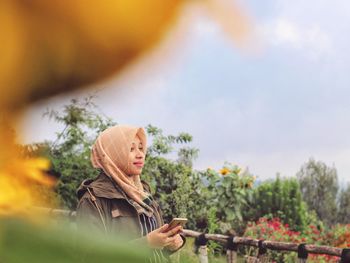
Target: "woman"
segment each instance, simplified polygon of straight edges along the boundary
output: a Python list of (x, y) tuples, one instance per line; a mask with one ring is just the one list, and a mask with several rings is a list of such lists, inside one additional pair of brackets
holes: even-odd
[(92, 148), (91, 159), (93, 167), (102, 170), (95, 180), (90, 179), (84, 180), (77, 192), (79, 200), (77, 211), (77, 224), (88, 223), (89, 227), (116, 236), (123, 236), (129, 239), (132, 243), (145, 245), (152, 249), (153, 255), (150, 262), (167, 262), (169, 255), (182, 247), (186, 240), (180, 233), (183, 227), (179, 226), (171, 230), (167, 231), (168, 224), (164, 224), (160, 208), (158, 204), (152, 197), (149, 185), (140, 178), (146, 155), (146, 135), (144, 129), (128, 126), (117, 125), (106, 130), (100, 134)]

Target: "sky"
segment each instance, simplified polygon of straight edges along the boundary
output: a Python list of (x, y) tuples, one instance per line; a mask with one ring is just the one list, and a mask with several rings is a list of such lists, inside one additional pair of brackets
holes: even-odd
[[(350, 42), (350, 2), (345, 0), (328, 1), (324, 0), (293, 1), (279, 0), (246, 0), (242, 5), (251, 18), (254, 29), (254, 51), (237, 47), (215, 21), (201, 13), (189, 22), (184, 18), (179, 23), (180, 33), (172, 32), (156, 54), (151, 54), (136, 65), (126, 70), (121, 77), (94, 86), (90, 91), (98, 90), (97, 104), (102, 112), (120, 124), (143, 126), (151, 124), (161, 128), (165, 134), (190, 133), (193, 137), (192, 146), (200, 149), (199, 156), (194, 163), (195, 169), (221, 168), (225, 161), (249, 168), (250, 172), (262, 179), (273, 178), (278, 172), (283, 176), (293, 176), (309, 158), (324, 161), (328, 166), (336, 166), (341, 183), (350, 182), (350, 121), (350, 88), (350, 53), (348, 49)], [(53, 139), (60, 126), (41, 117), (46, 108), (58, 108), (74, 97), (84, 97), (88, 92), (77, 92), (33, 105), (26, 114), (20, 128), (24, 132), (23, 139), (27, 143)], [(197, 12), (188, 9), (187, 13)], [(176, 38), (176, 44), (170, 44)]]

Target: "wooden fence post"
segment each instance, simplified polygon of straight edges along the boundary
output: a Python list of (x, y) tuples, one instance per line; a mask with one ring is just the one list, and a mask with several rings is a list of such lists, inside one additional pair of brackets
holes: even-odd
[(208, 263), (208, 258), (207, 247), (205, 244), (204, 246), (200, 246), (199, 249), (199, 262), (202, 263)]
[(305, 263), (307, 262), (308, 254), (307, 249), (306, 251), (305, 244), (303, 243), (301, 244), (299, 244), (298, 249), (298, 261), (296, 262), (301, 263)]
[(339, 262), (340, 263), (350, 263), (350, 249), (348, 248), (344, 248), (342, 251), (341, 258)]
[(207, 245), (207, 241), (208, 241), (205, 236), (205, 233), (201, 233), (195, 240), (195, 245), (198, 249), (199, 255), (199, 262), (202, 263), (208, 263), (208, 256)]
[(229, 236), (229, 239), (228, 237), (226, 246), (227, 250), (227, 253), (226, 251), (227, 257), (227, 263), (236, 263), (237, 261), (237, 246), (239, 246), (235, 243), (234, 242), (234, 238), (236, 238), (232, 235), (233, 236)]
[(267, 252), (267, 250), (263, 243), (265, 241), (263, 240), (259, 240), (258, 245), (258, 254), (257, 258), (258, 258), (257, 262), (262, 263), (268, 262), (268, 259), (266, 254)]

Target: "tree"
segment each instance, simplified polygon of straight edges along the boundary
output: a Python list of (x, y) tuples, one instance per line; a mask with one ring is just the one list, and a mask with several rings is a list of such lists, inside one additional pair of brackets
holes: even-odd
[(79, 185), (84, 179), (97, 177), (98, 171), (91, 166), (90, 157), (91, 146), (100, 132), (115, 124), (112, 120), (97, 112), (98, 108), (93, 102), (94, 96), (90, 96), (81, 101), (73, 99), (70, 104), (64, 106), (62, 111), (48, 110), (44, 115), (57, 122), (65, 124), (63, 130), (57, 134), (56, 140), (52, 142), (47, 142), (47, 149), (45, 154), (52, 162), (54, 172), (61, 174), (55, 189), (63, 206), (69, 209), (75, 210), (77, 203), (76, 190)]
[[(146, 130), (152, 143), (148, 148), (145, 165), (141, 177), (151, 184), (151, 187), (155, 197), (159, 202), (163, 212), (165, 220), (169, 221), (174, 217), (185, 217), (189, 218), (188, 226), (195, 226), (196, 211), (193, 211), (196, 201), (196, 192), (194, 189), (199, 188), (200, 180), (195, 174), (192, 169), (192, 164), (199, 151), (198, 149), (187, 146), (192, 140), (192, 135), (183, 132), (176, 136), (172, 135), (164, 135), (162, 130), (151, 125), (147, 125)], [(171, 153), (176, 153), (178, 157), (177, 160), (170, 160), (164, 157)]]
[(339, 195), (339, 207), (337, 219), (337, 222), (343, 224), (349, 224), (350, 222), (350, 184), (348, 184), (347, 188), (342, 190), (341, 191)]
[(316, 162), (314, 159), (310, 159), (309, 161), (302, 166), (300, 170), (297, 174), (301, 191), (304, 199), (308, 205), (310, 209), (314, 210), (319, 218), (321, 220), (328, 225), (331, 225), (335, 223), (337, 212), (337, 206), (336, 201), (338, 190), (338, 179), (337, 172), (335, 167), (329, 167), (324, 163), (320, 161)]

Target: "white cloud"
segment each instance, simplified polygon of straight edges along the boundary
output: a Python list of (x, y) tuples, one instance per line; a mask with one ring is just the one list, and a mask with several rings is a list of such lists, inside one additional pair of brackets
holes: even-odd
[(257, 28), (258, 33), (266, 44), (271, 46), (288, 48), (304, 52), (306, 56), (313, 59), (317, 59), (331, 54), (334, 50), (331, 37), (318, 25), (301, 25), (288, 19), (280, 17), (265, 23)]
[(288, 21), (280, 19), (275, 22), (275, 24), (272, 24), (271, 37), (271, 42), (276, 45), (286, 44), (290, 44), (292, 46), (296, 48), (300, 48), (302, 40), (300, 31), (295, 25)]

